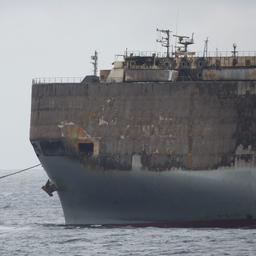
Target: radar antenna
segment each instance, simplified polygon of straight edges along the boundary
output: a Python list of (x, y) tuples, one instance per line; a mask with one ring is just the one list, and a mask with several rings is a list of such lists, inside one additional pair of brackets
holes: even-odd
[(92, 57), (91, 55), (91, 60), (94, 60), (91, 62), (93, 66), (93, 70), (94, 76), (97, 76), (98, 68), (98, 53), (95, 49), (94, 55)]
[(178, 44), (182, 45), (180, 46), (175, 47), (178, 49), (175, 52), (176, 57), (177, 56), (182, 55), (186, 56), (189, 55), (193, 55), (196, 53), (192, 52), (188, 52), (188, 46), (194, 44), (194, 34), (193, 32), (191, 38), (187, 37), (189, 36), (174, 35), (172, 35), (178, 39)]
[(162, 46), (167, 48), (167, 50), (166, 55), (168, 59), (170, 56), (170, 33), (173, 31), (160, 29), (157, 28), (157, 31), (161, 33), (166, 35), (166, 37), (162, 36), (161, 39), (158, 39), (155, 41), (161, 43)]

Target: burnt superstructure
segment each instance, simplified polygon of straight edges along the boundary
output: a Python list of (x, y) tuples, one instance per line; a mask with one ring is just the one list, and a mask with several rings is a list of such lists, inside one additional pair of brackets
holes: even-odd
[(194, 33), (191, 38), (186, 36), (174, 35), (177, 38), (178, 42), (174, 52), (169, 53), (170, 43), (170, 30), (159, 30), (164, 32), (168, 35), (160, 41), (167, 50), (166, 54), (151, 52), (125, 52), (122, 61), (117, 61), (113, 63), (113, 69), (108, 71), (106, 70), (101, 71), (100, 77), (102, 82), (144, 82), (179, 81), (233, 81), (237, 80), (241, 81), (248, 80), (252, 81), (256, 79), (256, 54), (253, 52), (238, 52), (236, 44), (233, 44), (233, 50), (229, 52), (222, 52), (218, 51), (213, 53), (208, 52), (208, 38), (205, 42), (204, 50), (202, 54), (191, 51), (189, 51), (188, 46), (194, 44)]
[[(256, 124), (256, 87), (255, 56), (240, 56), (235, 47), (229, 56), (209, 56), (209, 52), (200, 57), (184, 48), (176, 48), (175, 53), (160, 55), (156, 53), (139, 55), (126, 52), (121, 61), (114, 62), (112, 70), (101, 71), (99, 78), (91, 76), (76, 82), (65, 82), (42, 80), (34, 80), (32, 90), (32, 104), (30, 140), (51, 181), (43, 187), (51, 193), (57, 189), (63, 208), (67, 224), (123, 224), (146, 225), (194, 226), (225, 225), (229, 226), (251, 224), (255, 222), (256, 214)], [(193, 38), (179, 37), (180, 42), (193, 43)]]

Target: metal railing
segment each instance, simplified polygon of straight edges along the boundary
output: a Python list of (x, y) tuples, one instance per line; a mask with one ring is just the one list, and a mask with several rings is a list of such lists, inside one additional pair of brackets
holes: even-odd
[(85, 78), (83, 77), (39, 77), (41, 78), (36, 78), (32, 79), (32, 84), (41, 84), (62, 83), (81, 83), (81, 81)]
[[(199, 58), (204, 58), (208, 64), (208, 66), (225, 66), (223, 67), (240, 66), (252, 67), (256, 66), (256, 51), (240, 51), (236, 52), (236, 55), (234, 56), (231, 51), (208, 51), (206, 56), (204, 52), (193, 52), (187, 55), (185, 53), (183, 54), (179, 54), (177, 58), (180, 60), (185, 56), (190, 60), (196, 64)], [(152, 57), (154, 53), (156, 55), (155, 56), (159, 58), (166, 57), (166, 53), (150, 52), (145, 52), (133, 51), (131, 52), (127, 52), (127, 56), (136, 57), (147, 57), (151, 56)], [(175, 56), (171, 57), (175, 59)], [(234, 62), (236, 62), (236, 65), (234, 65)]]
[[(189, 56), (198, 57), (232, 57), (232, 51), (221, 51), (218, 50), (214, 51), (208, 51), (206, 56), (203, 54), (205, 53), (201, 51), (197, 51), (193, 52), (193, 55), (189, 55), (188, 53)], [(135, 56), (142, 57), (149, 57), (154, 55), (157, 57), (166, 57), (166, 52), (162, 52), (146, 51), (126, 51), (125, 53), (124, 51), (124, 56), (130, 57), (131, 56), (137, 57)], [(256, 56), (256, 51), (238, 51), (236, 54), (237, 57), (252, 57)], [(174, 52), (169, 54), (172, 56), (176, 56)]]
[[(195, 52), (195, 55), (193, 56), (197, 57), (233, 57), (232, 52), (233, 51), (209, 51), (206, 56), (204, 54), (204, 52)], [(236, 57), (252, 57), (256, 56), (256, 51), (239, 51), (236, 53)]]
[(162, 52), (146, 51), (126, 51), (125, 53), (124, 51), (124, 56), (130, 57), (132, 56), (137, 57), (135, 56), (142, 57), (152, 57), (154, 54), (156, 57), (163, 58), (161, 57), (166, 57), (166, 53)]

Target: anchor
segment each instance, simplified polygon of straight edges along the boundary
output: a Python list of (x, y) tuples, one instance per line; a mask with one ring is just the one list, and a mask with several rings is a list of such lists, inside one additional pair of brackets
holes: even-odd
[(48, 179), (45, 185), (41, 187), (43, 188), (42, 189), (50, 196), (54, 196), (53, 195), (52, 193), (56, 191), (57, 191), (57, 187), (56, 186), (52, 181)]

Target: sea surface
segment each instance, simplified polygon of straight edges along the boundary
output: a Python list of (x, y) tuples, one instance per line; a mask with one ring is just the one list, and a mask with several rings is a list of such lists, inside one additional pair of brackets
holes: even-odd
[[(143, 228), (124, 227), (118, 228), (108, 228), (100, 226), (89, 227), (69, 227), (64, 225), (64, 219), (60, 203), (56, 194), (51, 198), (40, 188), (48, 180), (43, 170), (35, 169), (9, 177), (0, 180), (0, 256), (46, 255), (49, 256), (102, 255), (106, 256), (111, 255), (194, 255), (256, 255), (256, 229), (251, 228), (235, 229), (205, 228), (188, 229), (180, 228), (155, 228), (151, 227)], [(9, 172), (4, 171), (0, 171), (0, 176)]]

